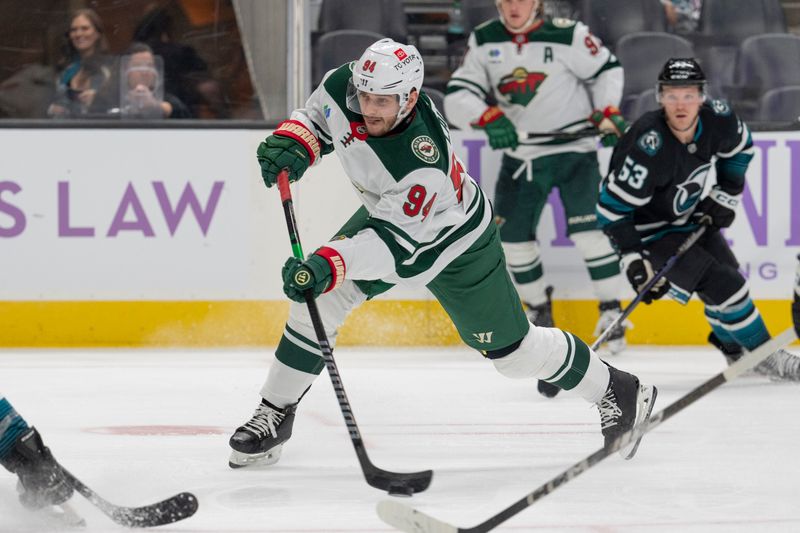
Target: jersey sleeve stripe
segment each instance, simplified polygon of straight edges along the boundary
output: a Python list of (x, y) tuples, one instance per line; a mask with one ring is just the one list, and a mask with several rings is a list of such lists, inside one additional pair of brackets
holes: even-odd
[(606, 71), (610, 70), (614, 68), (621, 68), (622, 66), (615, 56), (612, 54), (608, 61), (602, 66), (591, 76), (584, 81), (592, 80), (596, 78), (601, 74)]
[(372, 229), (385, 244), (394, 258), (395, 264), (399, 266), (406, 259), (412, 254), (413, 247), (407, 248), (398, 243), (397, 235), (391, 231), (379, 220), (371, 218), (365, 224), (365, 228)]
[(618, 214), (611, 211), (599, 204), (596, 206), (596, 210), (600, 223), (600, 227), (603, 227), (613, 222), (626, 218), (626, 215)]
[(746, 147), (748, 148), (752, 146), (752, 140), (751, 135), (749, 129), (746, 124), (740, 122), (742, 129), (742, 133), (740, 141), (734, 149), (728, 152), (718, 152), (716, 155), (721, 158), (728, 158), (741, 151)]
[(636, 208), (628, 204), (624, 203), (617, 198), (604, 186), (602, 187), (599, 197), (598, 202), (602, 205), (616, 213), (623, 214), (633, 211)]
[(468, 89), (472, 88), (473, 89), (478, 91), (484, 98), (487, 94), (487, 90), (475, 82), (471, 80), (465, 78), (457, 77), (452, 77), (448, 83), (447, 89), (449, 90), (451, 85), (457, 86), (461, 86)]
[(446, 94), (452, 94), (461, 91), (466, 91), (474, 95), (478, 98), (483, 99), (486, 97), (472, 89), (468, 87), (460, 86), (454, 86), (448, 85), (446, 90)]
[(646, 205), (651, 199), (652, 195), (643, 198), (637, 197), (627, 192), (615, 183), (614, 179), (614, 175), (613, 173), (609, 175), (610, 178), (607, 183), (608, 190), (623, 201), (634, 206), (640, 207)]

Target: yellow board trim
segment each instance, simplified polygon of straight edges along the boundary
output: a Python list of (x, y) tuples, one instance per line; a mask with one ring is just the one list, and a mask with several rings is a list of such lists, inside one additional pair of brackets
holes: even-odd
[[(284, 301), (104, 301), (9, 302), (0, 302), (0, 347), (52, 348), (57, 347), (262, 347), (277, 345), (288, 313), (288, 303)], [(368, 302), (354, 311), (340, 331), (338, 345), (388, 346), (446, 346), (460, 344), (457, 332), (437, 301), (406, 301), (378, 300)], [(686, 307), (671, 301), (658, 301), (651, 305), (640, 305), (630, 317), (635, 327), (628, 334), (629, 344), (672, 345), (704, 345), (709, 330), (700, 301), (691, 301)], [(554, 301), (554, 317), (557, 325), (591, 342), (598, 315), (597, 302), (586, 300)], [(792, 326), (789, 300), (761, 300), (756, 303), (772, 333)]]

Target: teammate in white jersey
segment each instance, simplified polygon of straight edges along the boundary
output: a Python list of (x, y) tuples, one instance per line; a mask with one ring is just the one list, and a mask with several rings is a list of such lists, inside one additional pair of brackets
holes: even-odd
[(298, 402), (325, 365), (303, 297), (305, 290), (313, 290), (329, 341), (334, 344), (338, 329), (352, 309), (395, 284), (426, 286), (443, 306), (466, 344), (480, 351), (504, 375), (514, 378), (545, 378), (599, 406), (606, 444), (648, 417), (657, 391), (633, 376), (604, 364), (581, 339), (559, 329), (532, 326), (527, 319), (506, 267), (490, 204), (454, 153), (446, 122), (422, 90), (424, 71), (422, 58), (416, 48), (385, 39), (372, 44), (359, 59), (329, 72), (307, 102), (258, 147), (257, 155), (266, 186), (273, 186), (281, 169), (289, 169), (291, 180), (297, 180), (324, 155), (335, 151), (363, 205), (333, 239), (303, 262), (290, 257), (283, 268), (284, 291), (294, 302), (254, 415), (230, 438), (232, 467), (277, 461), (283, 444), (290, 436)]
[[(582, 23), (564, 19), (545, 20), (539, 17), (541, 0), (496, 0), (500, 18), (485, 22), (471, 33), (462, 63), (449, 82), (445, 99), (446, 116), (450, 122), (462, 129), (484, 129), (492, 149), (503, 149), (504, 153), (495, 192), (495, 205), (502, 243), (509, 266), (522, 299), (527, 305), (529, 318), (538, 325), (554, 326), (549, 294), (545, 281), (536, 229), (550, 192), (557, 187), (566, 213), (568, 234), (582, 254), (599, 303), (600, 315), (595, 334), (600, 335), (621, 313), (618, 297), (622, 287), (617, 257), (605, 236), (597, 229), (594, 207), (601, 178), (597, 158), (597, 138), (591, 136), (575, 139), (548, 137), (519, 142), (519, 132), (573, 132), (597, 127), (604, 132), (603, 143), (611, 146), (627, 126), (616, 107), (621, 99), (623, 84), (623, 69), (617, 60)], [(607, 346), (613, 354), (625, 349), (625, 323), (608, 335)], [(549, 396), (559, 392), (553, 385), (539, 382), (540, 392)], [(496, 101), (496, 105), (487, 106), (487, 100)]]
[(40, 435), (36, 429), (28, 426), (26, 422), (14, 409), (7, 399), (0, 394), (0, 462), (7, 470), (17, 475), (19, 480), (18, 487), (20, 502), (28, 509), (35, 510), (52, 505), (61, 505), (73, 495), (73, 489), (67, 482), (61, 469), (54, 459), (49, 449), (44, 444)]

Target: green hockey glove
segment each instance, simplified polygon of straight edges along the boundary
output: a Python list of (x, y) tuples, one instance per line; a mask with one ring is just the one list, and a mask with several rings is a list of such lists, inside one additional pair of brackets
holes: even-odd
[(335, 249), (328, 247), (322, 247), (313, 254), (304, 262), (296, 258), (291, 258), (287, 260), (283, 268), (282, 273), (285, 294), (291, 299), (298, 302), (305, 302), (304, 294), (306, 290), (312, 289), (314, 298), (325, 292), (329, 292), (341, 286), (345, 278), (345, 267), (344, 260)]
[(280, 124), (274, 133), (265, 139), (259, 146), (257, 150), (257, 159), (261, 168), (262, 177), (267, 187), (273, 186), (277, 181), (277, 175), (284, 169), (288, 169), (290, 183), (298, 180), (320, 155), (320, 144), (316, 137), (299, 121), (289, 120)]
[(611, 147), (615, 146), (619, 139), (625, 132), (629, 126), (622, 115), (620, 113), (619, 109), (614, 106), (608, 106), (603, 110), (596, 110), (590, 115), (589, 120), (602, 133), (601, 140), (601, 144), (606, 147)]
[(490, 145), (492, 149), (516, 148), (519, 143), (518, 134), (514, 125), (502, 111), (497, 106), (487, 108), (477, 122), (472, 124), (472, 128), (484, 130), (489, 140)]

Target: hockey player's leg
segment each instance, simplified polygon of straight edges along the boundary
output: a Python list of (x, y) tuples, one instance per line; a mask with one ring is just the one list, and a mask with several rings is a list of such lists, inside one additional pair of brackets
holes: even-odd
[[(229, 461), (231, 467), (236, 468), (253, 464), (266, 465), (278, 462), (283, 444), (290, 438), (298, 402), (325, 366), (306, 305), (292, 302), (285, 329), (275, 353), (275, 357), (266, 381), (261, 390), (261, 398), (251, 418), (236, 430), (229, 440), (232, 451)], [(317, 302), (323, 324), (331, 346), (335, 345), (337, 331), (351, 310), (363, 303), (367, 296), (349, 279), (337, 290), (319, 297)]]
[[(758, 310), (750, 297), (746, 281), (734, 266), (722, 264), (709, 269), (709, 279), (704, 279), (699, 291), (704, 304), (706, 317), (712, 328), (715, 339), (722, 345), (721, 349), (729, 361), (738, 359), (741, 355), (741, 347), (751, 351), (770, 339), (770, 335)], [(753, 372), (777, 381), (800, 381), (800, 359), (785, 350), (780, 349), (755, 367)], [(737, 353), (735, 345), (740, 346)]]
[[(603, 233), (597, 230), (590, 230), (571, 234), (570, 237), (582, 254), (596, 295), (599, 301), (599, 318), (594, 333), (595, 337), (601, 335), (622, 313), (619, 296), (623, 288), (622, 278), (620, 274), (618, 257), (612, 248), (608, 239)], [(606, 339), (605, 344), (611, 354), (618, 354), (626, 348), (625, 331), (632, 328), (630, 321), (626, 320), (614, 327)]]
[[(624, 433), (646, 422), (649, 418), (658, 391), (654, 386), (641, 384), (636, 376), (621, 371), (604, 363), (583, 341), (569, 333), (555, 328), (532, 327), (515, 350), (507, 354), (502, 350), (486, 353), (501, 374), (514, 378), (538, 377), (563, 389), (572, 391), (598, 406), (601, 420), (601, 429), (605, 439), (605, 445), (609, 446)], [(638, 440), (620, 450), (620, 454), (627, 459), (632, 458), (638, 447)]]
[(530, 322), (543, 327), (554, 327), (551, 304), (548, 297), (538, 243), (534, 240), (526, 242), (503, 242), (502, 246), (505, 254), (509, 272), (511, 273), (521, 299), (526, 308), (526, 314)]
[[(543, 327), (554, 327), (551, 296), (553, 288), (545, 285), (538, 243), (534, 241), (515, 243), (503, 243), (503, 248), (508, 265), (521, 299), (526, 309), (526, 316), (531, 323)], [(540, 380), (537, 384), (537, 389), (542, 395), (551, 398), (557, 395), (560, 389), (552, 384)]]
[(22, 417), (15, 411), (7, 400), (0, 395), (0, 463), (8, 470), (18, 476), (19, 501), (29, 510), (39, 510), (64, 503), (72, 496), (73, 490), (67, 481), (60, 467), (53, 457), (48, 447), (45, 446), (39, 433), (34, 427), (29, 427)]

